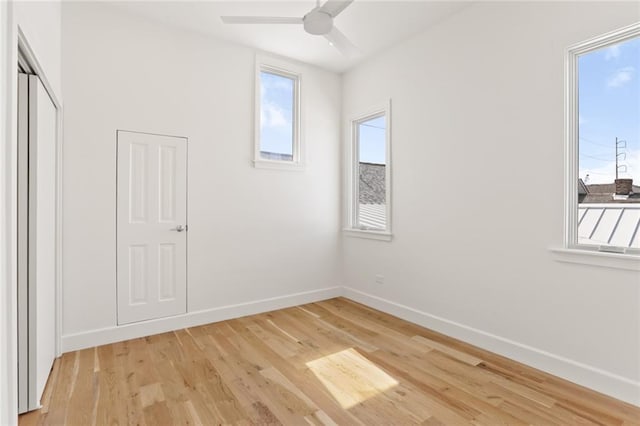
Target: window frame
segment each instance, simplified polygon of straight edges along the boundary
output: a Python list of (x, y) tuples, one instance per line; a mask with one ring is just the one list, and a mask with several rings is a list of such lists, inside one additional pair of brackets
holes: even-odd
[[(565, 163), (564, 196), (564, 238), (562, 250), (552, 249), (552, 251), (561, 254), (558, 260), (579, 263), (594, 264), (617, 267), (613, 262), (594, 259), (599, 256), (603, 259), (624, 259), (632, 261), (634, 265), (622, 265), (625, 269), (631, 266), (635, 271), (638, 267), (637, 263), (640, 259), (640, 250), (632, 248), (613, 247), (608, 250), (596, 245), (582, 244), (578, 243), (578, 219), (579, 143), (578, 60), (580, 56), (640, 36), (640, 22), (575, 44), (566, 49), (565, 60), (565, 142), (564, 157)], [(580, 253), (586, 254), (582, 259), (578, 259)]]
[[(348, 181), (347, 186), (347, 225), (343, 230), (347, 236), (366, 238), (387, 241), (392, 240), (392, 172), (391, 137), (392, 120), (391, 115), (391, 101), (388, 100), (372, 106), (348, 121), (349, 136), (347, 170)], [(385, 229), (370, 228), (358, 226), (359, 196), (359, 146), (358, 127), (360, 123), (383, 116), (385, 117), (385, 204), (386, 225)]]
[[(254, 132), (253, 167), (258, 168), (296, 170), (304, 170), (304, 147), (302, 133), (302, 121), (301, 92), (302, 72), (294, 65), (285, 61), (260, 55), (256, 55), (254, 77), (255, 81), (254, 86), (254, 95), (255, 99), (254, 114)], [(261, 72), (266, 72), (294, 80), (293, 130), (292, 160), (285, 160), (267, 159), (261, 158), (260, 152), (261, 144), (261, 80), (260, 76)]]

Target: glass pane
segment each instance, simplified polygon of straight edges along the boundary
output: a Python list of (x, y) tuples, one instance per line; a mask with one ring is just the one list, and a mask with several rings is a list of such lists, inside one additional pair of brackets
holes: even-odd
[(293, 157), (294, 141), (295, 79), (268, 72), (261, 71), (260, 76), (261, 99), (260, 106), (260, 155), (261, 159), (292, 161)]
[(586, 244), (631, 247), (635, 231), (640, 223), (640, 82), (638, 78), (640, 70), (640, 36), (624, 42), (587, 53), (578, 57), (578, 116), (579, 138), (578, 146), (579, 158), (578, 197), (580, 213), (578, 229), (579, 243)]
[(365, 228), (386, 230), (386, 123), (385, 116), (383, 115), (357, 123), (358, 147), (358, 195), (357, 226)]

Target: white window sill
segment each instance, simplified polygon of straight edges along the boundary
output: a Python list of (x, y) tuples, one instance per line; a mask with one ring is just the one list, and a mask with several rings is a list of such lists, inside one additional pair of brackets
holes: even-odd
[(604, 267), (616, 269), (620, 269), (636, 271), (640, 271), (640, 255), (628, 254), (610, 253), (570, 248), (551, 248), (550, 250), (555, 260), (561, 262), (573, 263)]
[(391, 241), (393, 237), (391, 233), (384, 231), (365, 230), (355, 229), (347, 228), (349, 229), (343, 229), (343, 233), (345, 236), (352, 237), (385, 241)]
[(253, 164), (255, 168), (268, 169), (279, 170), (300, 171), (304, 171), (304, 165), (300, 163), (288, 161), (283, 161), (261, 160), (253, 160)]

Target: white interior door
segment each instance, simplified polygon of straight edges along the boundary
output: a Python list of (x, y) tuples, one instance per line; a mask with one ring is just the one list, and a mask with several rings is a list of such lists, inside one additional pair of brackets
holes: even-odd
[(56, 223), (57, 129), (56, 108), (38, 77), (33, 75), (19, 74), (19, 90), (18, 195), (18, 297), (19, 327), (18, 331), (19, 363), (18, 367), (19, 385), (19, 411), (22, 412), (39, 408), (41, 398), (55, 358), (56, 318)]
[(117, 131), (117, 278), (118, 324), (122, 324), (186, 313), (187, 211), (187, 139), (183, 138), (122, 131)]

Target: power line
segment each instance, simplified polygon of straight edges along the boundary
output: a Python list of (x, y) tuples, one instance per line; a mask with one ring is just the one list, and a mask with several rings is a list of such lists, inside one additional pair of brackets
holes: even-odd
[(378, 129), (385, 130), (385, 127), (381, 127), (368, 124), (361, 123), (358, 125), (362, 126), (374, 128)]
[(579, 137), (579, 139), (588, 143), (599, 146), (609, 148), (610, 148), (611, 150), (612, 146), (597, 142), (594, 141), (583, 137)]
[(588, 173), (585, 172), (585, 174), (589, 175), (593, 174), (594, 175), (608, 176), (611, 174), (607, 173), (604, 173), (594, 172), (590, 170), (587, 170)]
[(606, 162), (610, 162), (613, 160), (608, 159), (604, 159), (593, 156), (592, 156), (585, 154), (580, 154), (581, 157), (585, 157), (599, 161)]

